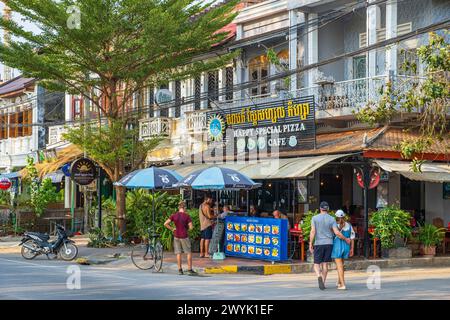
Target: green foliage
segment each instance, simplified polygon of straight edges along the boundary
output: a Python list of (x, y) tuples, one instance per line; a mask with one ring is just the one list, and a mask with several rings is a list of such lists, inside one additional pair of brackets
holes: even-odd
[(437, 245), (442, 242), (445, 236), (445, 232), (446, 232), (445, 228), (439, 228), (431, 224), (426, 223), (422, 226), (420, 226), (418, 236), (418, 240), (425, 246), (433, 246)]
[(58, 194), (56, 191), (56, 187), (54, 187), (50, 178), (46, 178), (41, 181), (43, 182), (39, 182), (37, 170), (34, 163), (34, 159), (31, 157), (27, 157), (27, 164), (26, 168), (28, 173), (29, 178), (31, 181), (29, 189), (30, 191), (30, 199), (29, 204), (33, 210), (35, 214), (39, 217), (43, 214), (50, 203), (56, 202), (58, 198)]
[[(408, 79), (412, 85), (408, 91), (403, 88), (395, 89), (390, 81), (382, 90), (380, 100), (376, 102), (370, 102), (356, 114), (357, 119), (373, 126), (377, 124), (387, 124), (396, 116), (403, 112), (413, 112), (419, 114), (416, 124), (413, 128), (419, 130), (420, 136), (414, 141), (404, 141), (397, 147), (404, 158), (412, 160), (411, 169), (416, 172), (420, 172), (422, 160), (416, 156), (425, 152), (432, 142), (445, 142), (449, 140), (448, 122), (450, 87), (448, 74), (450, 70), (450, 45), (447, 41), (449, 32), (447, 29), (440, 34), (430, 32), (428, 44), (422, 46), (416, 51), (419, 58), (424, 65), (425, 76)], [(406, 62), (402, 67), (408, 71), (417, 72), (417, 66), (413, 63)], [(447, 144), (442, 151), (447, 154), (449, 149)]]
[[(302, 231), (303, 239), (305, 239), (305, 241), (309, 241), (310, 234), (311, 230), (311, 224), (313, 216), (320, 214), (321, 213), (317, 210), (313, 211), (308, 211), (308, 212), (304, 214), (302, 221), (301, 227)], [(333, 217), (335, 217), (335, 212), (333, 211), (329, 211), (329, 214)]]
[[(62, 1), (56, 0), (35, 1), (25, 0), (10, 0), (7, 5), (31, 24), (35, 25), (42, 31), (38, 34), (27, 31), (23, 25), (4, 17), (0, 19), (0, 27), (9, 31), (11, 38), (10, 45), (1, 44), (0, 49), (0, 60), (11, 67), (21, 70), (28, 76), (41, 79), (41, 84), (53, 90), (83, 94), (109, 118), (119, 119), (120, 110), (125, 111), (125, 101), (144, 86), (158, 84), (172, 80), (187, 78), (195, 74), (220, 67), (232, 59), (237, 53), (229, 53), (206, 60), (194, 61), (194, 57), (209, 51), (213, 45), (219, 43), (228, 36), (228, 32), (217, 32), (223, 27), (232, 22), (238, 13), (233, 13), (237, 0), (227, 1), (220, 6), (214, 6), (212, 1), (183, 0), (175, 1), (163, 1), (129, 0), (125, 1), (93, 0)], [(79, 8), (79, 27), (69, 23), (77, 18), (69, 7), (75, 4)], [(100, 97), (109, 99), (112, 109), (102, 106)], [(119, 88), (124, 88), (125, 100), (116, 99)], [(86, 94), (93, 86), (99, 90), (97, 97)]]
[(160, 143), (162, 139), (158, 137), (146, 140), (139, 140), (139, 128), (131, 129), (127, 128), (124, 121), (120, 120), (114, 120), (103, 126), (89, 125), (82, 125), (78, 127), (69, 128), (68, 132), (64, 135), (64, 139), (82, 148), (92, 159), (101, 164), (113, 181), (119, 177), (114, 177), (113, 170), (117, 162), (125, 163), (132, 171), (142, 164), (146, 157), (148, 152), (153, 149)]
[(49, 204), (57, 201), (58, 195), (56, 191), (56, 187), (54, 187), (50, 178), (44, 178), (41, 183), (34, 191), (31, 195), (31, 199), (30, 203), (34, 211), (37, 216), (41, 216), (45, 211)]
[(108, 239), (103, 232), (103, 231), (98, 228), (94, 228), (89, 232), (88, 236), (89, 238), (88, 247), (99, 248), (113, 247), (117, 245), (119, 243), (114, 239)]
[[(181, 199), (179, 195), (170, 195), (165, 192), (159, 192), (151, 193), (142, 189), (138, 189), (127, 192), (127, 236), (138, 236), (144, 239), (148, 238), (148, 229), (155, 227), (155, 232), (160, 235), (163, 246), (167, 249), (172, 249), (173, 235), (171, 231), (164, 227), (164, 223), (171, 215), (177, 211), (179, 201)], [(152, 217), (153, 203), (154, 201), (155, 213), (155, 226), (152, 225)]]
[(393, 206), (389, 206), (373, 213), (372, 217), (369, 222), (370, 224), (374, 226), (374, 236), (380, 239), (382, 247), (387, 249), (395, 247), (395, 241), (396, 237), (408, 238), (411, 234), (411, 230), (410, 221), (411, 217), (409, 213), (400, 209), (400, 208)]
[(0, 190), (0, 206), (10, 206), (11, 200), (10, 192), (8, 191)]

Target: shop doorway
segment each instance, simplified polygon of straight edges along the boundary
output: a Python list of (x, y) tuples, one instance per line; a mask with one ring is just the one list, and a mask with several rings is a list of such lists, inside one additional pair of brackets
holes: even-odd
[(343, 205), (342, 201), (343, 193), (343, 175), (339, 173), (334, 174), (330, 173), (320, 173), (320, 201), (325, 201), (329, 203), (330, 209), (334, 211), (337, 208), (341, 208)]
[(411, 212), (418, 223), (423, 223), (425, 219), (424, 206), (424, 197), (423, 199), (424, 191), (424, 187), (423, 182), (419, 181), (414, 181), (401, 176), (400, 185), (401, 183), (401, 199), (400, 203), (401, 209)]

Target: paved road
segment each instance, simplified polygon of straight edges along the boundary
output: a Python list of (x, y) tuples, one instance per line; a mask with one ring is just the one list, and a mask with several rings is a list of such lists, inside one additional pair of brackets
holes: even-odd
[(108, 266), (79, 266), (81, 271), (80, 289), (67, 290), (66, 281), (69, 276), (66, 272), (68, 267), (74, 265), (61, 261), (49, 261), (41, 256), (32, 261), (26, 261), (16, 254), (0, 254), (0, 299), (322, 299), (446, 299), (450, 299), (450, 268), (404, 269), (381, 270), (381, 289), (369, 290), (366, 285), (368, 275), (364, 272), (348, 271), (347, 276), (349, 290), (342, 292), (333, 288), (336, 278), (336, 272), (331, 273), (327, 285), (331, 288), (324, 291), (318, 290), (314, 274), (261, 276), (249, 275), (218, 275), (198, 277), (182, 276), (172, 273), (157, 274), (128, 267)]

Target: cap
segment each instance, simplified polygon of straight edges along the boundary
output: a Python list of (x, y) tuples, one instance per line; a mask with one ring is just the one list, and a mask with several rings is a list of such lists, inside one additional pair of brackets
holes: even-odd
[(337, 210), (335, 214), (335, 215), (337, 218), (341, 218), (345, 217), (345, 214), (343, 210)]
[(325, 210), (329, 210), (329, 206), (327, 202), (326, 201), (322, 201), (320, 204), (320, 209)]

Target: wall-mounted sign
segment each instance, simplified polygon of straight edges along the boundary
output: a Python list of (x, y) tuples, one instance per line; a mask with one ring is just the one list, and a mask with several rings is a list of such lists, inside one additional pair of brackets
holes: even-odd
[[(223, 140), (226, 144), (233, 143), (235, 152), (239, 153), (255, 151), (273, 151), (275, 148), (280, 151), (299, 149), (310, 149), (315, 147), (315, 108), (313, 95), (308, 97), (296, 98), (234, 108), (212, 111), (207, 114), (208, 123), (209, 141), (212, 142)], [(226, 130), (224, 133), (224, 126)]]
[(80, 158), (73, 162), (70, 168), (70, 176), (77, 184), (82, 185), (88, 185), (92, 183), (96, 179), (97, 175), (97, 168), (94, 162), (87, 158)]
[(12, 185), (12, 184), (11, 180), (5, 177), (0, 179), (0, 190), (8, 190)]

